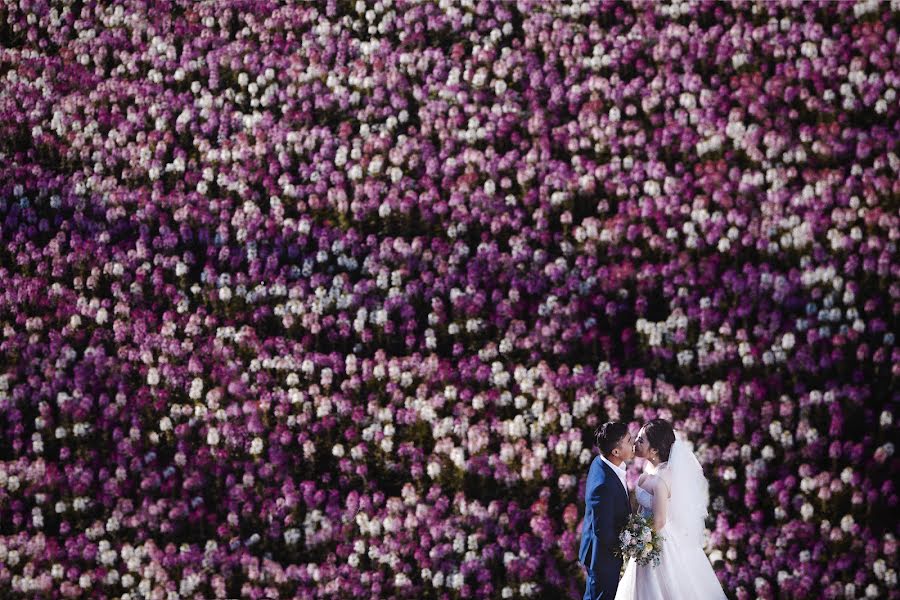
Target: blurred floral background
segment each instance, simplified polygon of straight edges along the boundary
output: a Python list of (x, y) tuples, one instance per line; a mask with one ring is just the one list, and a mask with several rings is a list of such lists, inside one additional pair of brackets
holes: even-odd
[(3, 0), (0, 16), (0, 593), (4, 598), (581, 598), (584, 578), (576, 557), (594, 429), (605, 420), (671, 419), (694, 443), (712, 488), (707, 553), (725, 589), (734, 598), (897, 598), (897, 435), (900, 196), (900, 2), (621, 2), (328, 0), (311, 3)]

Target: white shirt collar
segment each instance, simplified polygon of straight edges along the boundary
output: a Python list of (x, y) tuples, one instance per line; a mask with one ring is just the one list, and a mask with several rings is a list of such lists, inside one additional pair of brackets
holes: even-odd
[(600, 456), (602, 460), (612, 468), (619, 478), (624, 488), (627, 490), (626, 479), (626, 474), (627, 472), (624, 461), (623, 462), (621, 467), (615, 465), (609, 461), (606, 457), (601, 454)]

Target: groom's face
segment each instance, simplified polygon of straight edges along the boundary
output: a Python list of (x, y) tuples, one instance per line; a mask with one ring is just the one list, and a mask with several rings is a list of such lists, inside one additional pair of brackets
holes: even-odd
[(631, 460), (634, 456), (633, 447), (634, 441), (631, 433), (629, 431), (620, 441), (618, 445), (613, 449), (612, 454), (618, 458), (625, 461)]

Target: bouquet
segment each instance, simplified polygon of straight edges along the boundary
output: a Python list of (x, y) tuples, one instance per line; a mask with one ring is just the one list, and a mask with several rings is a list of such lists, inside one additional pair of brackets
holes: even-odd
[(660, 562), (662, 536), (653, 529), (652, 518), (646, 518), (635, 511), (629, 518), (619, 537), (620, 546), (618, 554), (626, 561), (632, 557), (639, 565), (646, 565), (651, 563), (656, 567)]

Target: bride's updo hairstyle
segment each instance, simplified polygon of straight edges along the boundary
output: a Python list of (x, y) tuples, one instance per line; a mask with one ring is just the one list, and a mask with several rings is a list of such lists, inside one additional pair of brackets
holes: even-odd
[(656, 449), (659, 454), (660, 461), (668, 461), (671, 449), (675, 441), (675, 435), (672, 425), (667, 420), (661, 419), (655, 419), (648, 422), (644, 427), (644, 431), (650, 447)]

